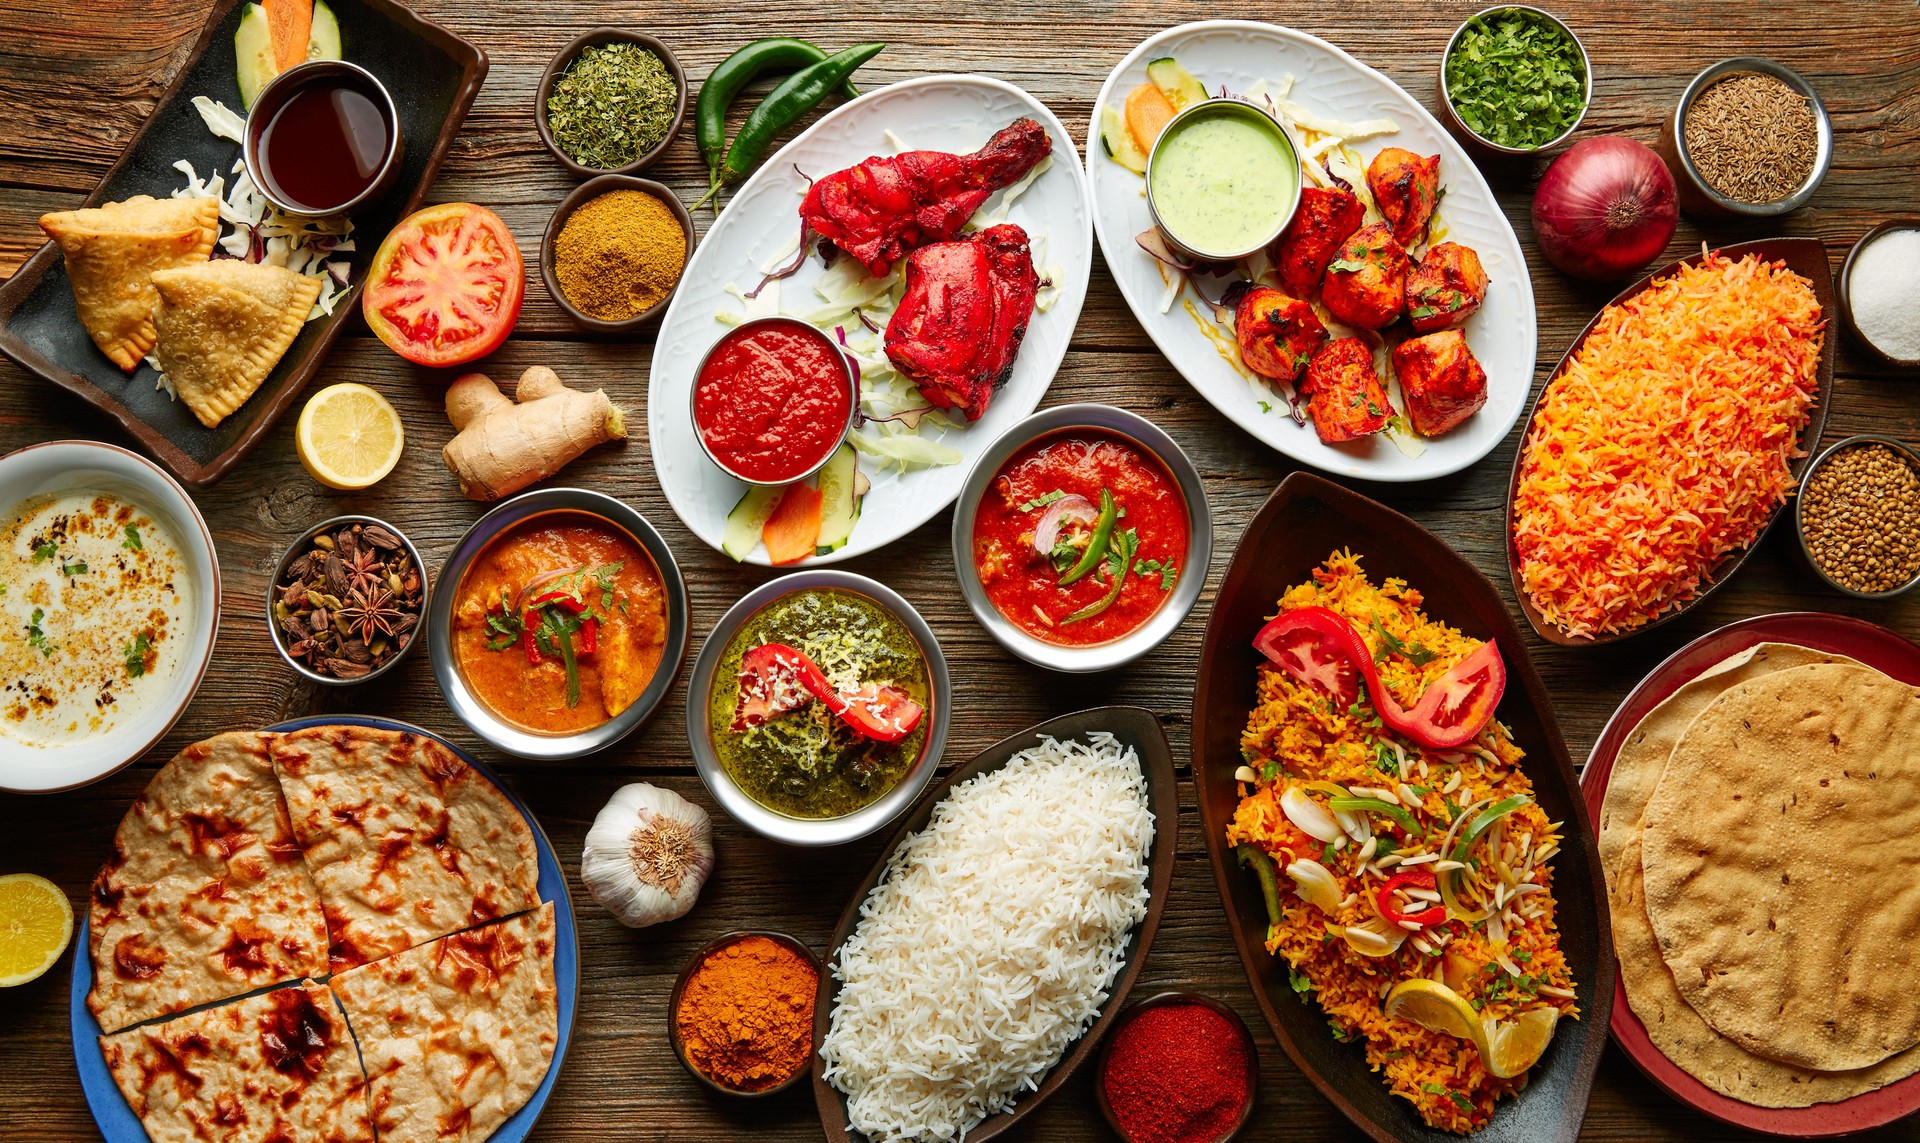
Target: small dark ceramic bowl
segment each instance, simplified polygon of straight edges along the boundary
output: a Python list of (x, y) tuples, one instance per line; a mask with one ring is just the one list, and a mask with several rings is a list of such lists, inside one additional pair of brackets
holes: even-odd
[[(266, 620), (276, 650), (284, 661), (306, 680), (323, 686), (344, 687), (371, 682), (391, 671), (427, 638), (427, 615), (432, 602), (430, 575), (414, 544), (402, 530), (386, 520), (366, 515), (348, 514), (324, 520), (303, 531), (283, 552), (268, 583), (266, 598)], [(361, 677), (342, 678), (318, 674), (289, 654), (285, 633), (273, 613), (281, 582), (293, 560), (305, 550), (314, 536), (355, 524), (376, 525), (397, 536), (421, 580), (422, 587), (417, 622), (405, 645), (378, 668)]]
[(1231, 1007), (1209, 996), (1197, 992), (1174, 990), (1159, 993), (1133, 1004), (1118, 1017), (1105, 1038), (1095, 1065), (1094, 1086), (1096, 1101), (1107, 1122), (1125, 1143), (1134, 1143), (1111, 1105), (1106, 1091), (1106, 1078), (1113, 1048), (1130, 1024), (1144, 1012), (1152, 1008), (1191, 1004), (1208, 1008), (1222, 1015), (1232, 1024), (1247, 1052), (1247, 1096), (1232, 1127), (1209, 1143), (1224, 1143), (1237, 1137), (1251, 1119), (1256, 1103), (1259, 1075), (1258, 1052), (1250, 1030), (1240, 1015)]
[(539, 257), (539, 271), (550, 295), (584, 329), (608, 333), (629, 333), (649, 325), (664, 313), (680, 284), (679, 278), (654, 305), (626, 319), (611, 321), (594, 317), (577, 307), (560, 288), (554, 266), (556, 242), (566, 223), (578, 208), (605, 193), (622, 190), (640, 191), (662, 201), (672, 212), (681, 226), (685, 240), (686, 254), (681, 270), (683, 277), (686, 262), (690, 261), (696, 241), (692, 219), (686, 208), (669, 187), (651, 180), (620, 174), (608, 174), (593, 178), (579, 186), (561, 202), (552, 215), (543, 236)]
[(1920, 582), (1920, 571), (1896, 587), (1880, 592), (1863, 592), (1841, 583), (1826, 571), (1814, 557), (1808, 542), (1804, 510), (1808, 489), (1814, 476), (1842, 451), (1867, 444), (1881, 444), (1903, 457), (1916, 472), (1920, 472), (1920, 454), (1911, 446), (1893, 437), (1875, 434), (1863, 434), (1848, 437), (1827, 448), (1808, 466), (1799, 483), (1798, 491), (1793, 503), (1794, 526), (1801, 555), (1817, 577), (1830, 588), (1855, 599), (1882, 600), (1904, 593)]
[(762, 930), (742, 930), (724, 934), (699, 950), (685, 965), (677, 978), (671, 993), (667, 1019), (670, 1043), (677, 1058), (694, 1079), (713, 1092), (736, 1098), (759, 1099), (774, 1096), (789, 1090), (804, 1077), (809, 1076), (812, 1056), (818, 1045), (818, 1038), (810, 1032), (810, 1047), (806, 1057), (791, 1076), (767, 1088), (755, 1090), (745, 1090), (726, 1086), (704, 1073), (689, 1059), (681, 1036), (677, 1014), (686, 988), (695, 970), (711, 954), (731, 944), (749, 937), (763, 937), (788, 947), (802, 956), (812, 967), (817, 977), (825, 973), (822, 962), (807, 946), (796, 938), (779, 932)]
[[(1766, 218), (1786, 214), (1805, 204), (1825, 178), (1833, 155), (1833, 132), (1829, 116), (1815, 89), (1796, 72), (1771, 60), (1759, 57), (1738, 57), (1721, 60), (1700, 72), (1686, 87), (1672, 114), (1665, 119), (1657, 149), (1675, 177), (1680, 206), (1698, 217)], [(1817, 125), (1816, 158), (1807, 179), (1792, 194), (1771, 203), (1749, 203), (1730, 198), (1713, 189), (1693, 164), (1684, 144), (1685, 119), (1699, 95), (1721, 78), (1746, 72), (1776, 77), (1807, 100)]]
[(1902, 230), (1920, 230), (1920, 217), (1888, 219), (1868, 230), (1851, 248), (1843, 264), (1836, 286), (1840, 310), (1848, 329), (1857, 343), (1869, 351), (1876, 360), (1897, 369), (1908, 370), (1920, 370), (1920, 360), (1904, 360), (1891, 356), (1867, 338), (1855, 322), (1851, 299), (1851, 275), (1859, 255), (1871, 242), (1885, 234)]
[[(349, 213), (381, 197), (392, 186), (400, 170), (404, 149), (399, 112), (387, 87), (368, 70), (353, 63), (335, 59), (314, 59), (296, 65), (276, 75), (261, 91), (245, 121), (243, 153), (248, 171), (258, 173), (253, 182), (264, 198), (283, 213), (300, 217), (329, 217)], [(381, 110), (386, 135), (382, 166), (366, 189), (345, 202), (320, 208), (292, 203), (277, 194), (260, 155), (261, 141), (278, 110), (301, 88), (324, 79), (341, 79), (373, 98)]]
[[(603, 174), (634, 174), (650, 166), (659, 159), (678, 133), (686, 115), (688, 82), (685, 72), (672, 50), (661, 41), (647, 34), (601, 26), (573, 39), (555, 55), (544, 72), (537, 89), (534, 118), (542, 142), (560, 163), (576, 176), (586, 178)], [(613, 168), (594, 168), (578, 163), (565, 153), (554, 138), (547, 123), (547, 103), (554, 86), (570, 64), (587, 48), (618, 42), (633, 43), (656, 54), (674, 79), (678, 95), (675, 110), (667, 131), (658, 144), (628, 164)]]
[[(1579, 36), (1560, 18), (1542, 9), (1524, 4), (1500, 4), (1480, 10), (1457, 27), (1443, 50), (1436, 80), (1440, 119), (1470, 151), (1479, 150), (1482, 154), (1507, 156), (1537, 154), (1553, 148), (1564, 142), (1579, 128), (1591, 106), (1593, 97), (1593, 80), (1591, 60)], [(1453, 103), (1447, 84), (1447, 63), (1464, 32), (1474, 20), (1511, 9), (1535, 14), (1564, 32), (1579, 51), (1584, 72), (1582, 103), (1579, 113), (1565, 131), (1546, 142), (1533, 147), (1515, 147), (1494, 143), (1475, 132), (1459, 115)]]

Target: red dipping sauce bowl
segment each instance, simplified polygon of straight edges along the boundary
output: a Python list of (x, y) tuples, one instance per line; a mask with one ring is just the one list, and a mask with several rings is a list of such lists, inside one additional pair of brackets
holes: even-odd
[(302, 217), (324, 217), (348, 213), (382, 196), (398, 174), (404, 147), (396, 107), (388, 90), (368, 70), (343, 60), (321, 59), (306, 61), (280, 73), (264, 87), (246, 119), (243, 152), (247, 169), (262, 195), (282, 213)]
[(839, 447), (852, 427), (857, 408), (857, 381), (851, 362), (831, 337), (810, 325), (792, 318), (776, 317), (749, 321), (728, 332), (707, 353), (697, 369), (691, 395), (691, 415), (701, 447), (715, 464), (734, 478), (756, 485), (782, 485), (802, 480), (818, 471)]

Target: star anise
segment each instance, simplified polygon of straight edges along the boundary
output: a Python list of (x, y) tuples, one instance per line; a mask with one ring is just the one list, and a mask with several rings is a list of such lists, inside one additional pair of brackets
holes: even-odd
[(387, 587), (375, 584), (370, 591), (353, 590), (345, 605), (335, 612), (338, 617), (345, 620), (351, 630), (367, 643), (382, 635), (391, 636), (405, 613)]
[(385, 569), (380, 553), (368, 546), (358, 546), (344, 562), (344, 570), (352, 590), (366, 593), (385, 580)]

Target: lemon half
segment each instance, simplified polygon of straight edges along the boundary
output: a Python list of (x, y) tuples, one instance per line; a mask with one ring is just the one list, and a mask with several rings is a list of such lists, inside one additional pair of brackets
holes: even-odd
[(321, 390), (306, 403), (296, 426), (296, 445), (300, 460), (311, 476), (325, 486), (339, 490), (366, 489), (384, 478), (398, 464), (405, 441), (401, 421), (393, 406), (375, 390), (358, 383), (339, 383)]
[(65, 893), (55, 884), (34, 874), (0, 874), (0, 987), (20, 986), (39, 977), (56, 963), (72, 938), (74, 914)]
[(1508, 1021), (1477, 1013), (1470, 1002), (1446, 984), (1417, 977), (1395, 986), (1387, 997), (1383, 1013), (1390, 1019), (1405, 1019), (1430, 1030), (1473, 1041), (1489, 1074), (1499, 1079), (1517, 1077), (1539, 1060), (1553, 1036), (1561, 1010), (1550, 1005), (1527, 1010)]

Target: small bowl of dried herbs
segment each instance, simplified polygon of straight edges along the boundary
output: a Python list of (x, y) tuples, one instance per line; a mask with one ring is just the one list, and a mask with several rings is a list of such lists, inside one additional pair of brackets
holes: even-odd
[(364, 683), (389, 671), (421, 640), (420, 621), (427, 603), (429, 581), (415, 546), (395, 526), (370, 516), (350, 515), (331, 518), (310, 528), (287, 549), (280, 561), (265, 602), (276, 649), (301, 676), (326, 686)]
[(1839, 441), (1820, 455), (1804, 474), (1794, 508), (1801, 551), (1817, 575), (1836, 590), (1855, 598), (1882, 599), (1904, 592), (1920, 581), (1920, 453), (1895, 438), (1865, 433)]
[(535, 120), (541, 139), (554, 156), (575, 175), (583, 178), (607, 173), (632, 174), (652, 165), (664, 152), (683, 124), (688, 100), (686, 74), (668, 45), (647, 34), (603, 27), (582, 34), (560, 50), (546, 68), (537, 90)]
[(1438, 83), (1439, 103), (1444, 121), (1471, 150), (1501, 155), (1525, 155), (1544, 151), (1564, 141), (1580, 125), (1592, 100), (1591, 64), (1580, 40), (1564, 22), (1537, 7), (1510, 4), (1485, 8), (1458, 27), (1444, 49)]
[(1812, 85), (1791, 69), (1762, 57), (1739, 57), (1723, 60), (1701, 71), (1686, 87), (1674, 111), (1663, 124), (1658, 150), (1674, 175), (1680, 206), (1697, 217), (1776, 217), (1801, 207), (1814, 193), (1828, 172), (1834, 148), (1830, 118)]

